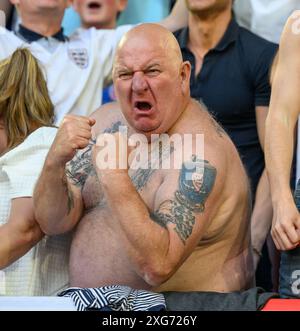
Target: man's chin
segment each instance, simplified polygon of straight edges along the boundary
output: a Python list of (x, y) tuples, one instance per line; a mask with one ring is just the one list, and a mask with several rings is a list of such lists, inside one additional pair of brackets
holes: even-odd
[(139, 124), (134, 125), (135, 129), (138, 133), (150, 134), (154, 133), (152, 134), (158, 133), (160, 126), (161, 125), (155, 125)]

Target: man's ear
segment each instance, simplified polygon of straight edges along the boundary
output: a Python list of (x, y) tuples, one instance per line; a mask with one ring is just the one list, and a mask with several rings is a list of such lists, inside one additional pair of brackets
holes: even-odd
[(189, 91), (190, 85), (191, 67), (191, 65), (189, 61), (186, 61), (182, 63), (181, 68), (181, 82), (183, 91), (186, 92), (188, 89)]
[(118, 0), (117, 8), (119, 13), (123, 12), (126, 8), (128, 4), (128, 0)]

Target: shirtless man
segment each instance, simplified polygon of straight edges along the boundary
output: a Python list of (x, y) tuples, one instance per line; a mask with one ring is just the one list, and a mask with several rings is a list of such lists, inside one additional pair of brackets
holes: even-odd
[[(51, 235), (69, 231), (77, 225), (71, 249), (70, 268), (71, 286), (94, 287), (116, 284), (129, 286), (133, 288), (161, 291), (217, 291), (226, 292), (248, 288), (251, 284), (253, 273), (249, 227), (250, 205), (248, 179), (233, 143), (200, 104), (190, 98), (189, 82), (191, 68), (189, 62), (183, 62), (179, 46), (173, 35), (163, 28), (154, 24), (143, 24), (133, 29), (123, 37), (116, 54), (113, 76), (116, 91), (122, 112), (116, 109), (107, 111), (107, 106), (93, 114), (92, 118), (66, 116), (50, 150), (35, 192), (36, 215), (42, 230)], [(165, 133), (169, 135), (204, 134), (204, 168), (200, 166), (188, 171), (186, 165), (192, 160), (201, 165), (201, 156), (195, 154), (195, 148), (185, 159), (181, 169), (124, 169), (99, 169), (97, 159), (102, 147), (89, 142), (103, 132), (114, 133), (121, 124), (127, 126), (129, 135), (136, 133), (144, 134), (149, 144), (151, 135)]]

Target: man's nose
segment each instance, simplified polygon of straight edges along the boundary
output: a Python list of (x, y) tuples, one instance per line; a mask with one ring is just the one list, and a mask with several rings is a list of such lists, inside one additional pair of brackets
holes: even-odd
[(133, 76), (132, 83), (132, 90), (137, 93), (141, 93), (147, 91), (148, 89), (148, 85), (147, 81), (143, 72), (135, 72)]

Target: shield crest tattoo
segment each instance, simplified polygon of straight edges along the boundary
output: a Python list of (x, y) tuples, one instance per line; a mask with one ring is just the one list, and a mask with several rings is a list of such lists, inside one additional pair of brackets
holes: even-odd
[(79, 48), (75, 49), (69, 49), (68, 51), (68, 55), (71, 60), (80, 68), (83, 69), (87, 68), (89, 60), (88, 56), (87, 49), (83, 48)]

